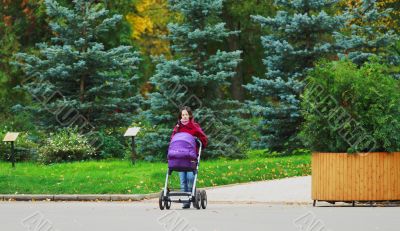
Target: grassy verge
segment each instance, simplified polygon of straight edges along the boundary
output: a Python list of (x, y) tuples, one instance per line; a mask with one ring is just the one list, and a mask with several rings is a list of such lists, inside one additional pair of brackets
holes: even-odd
[[(167, 167), (167, 163), (156, 163), (140, 162), (134, 165), (127, 161), (118, 161), (94, 161), (56, 164), (47, 166), (34, 163), (17, 163), (16, 168), (12, 169), (10, 163), (0, 162), (0, 194), (115, 194), (129, 194), (158, 192), (164, 185)], [(198, 180), (198, 187), (205, 187), (237, 183), (282, 178), (296, 176), (310, 175), (311, 171), (310, 165), (310, 155), (298, 155), (283, 157), (274, 157), (266, 158), (252, 154), (249, 159), (239, 160), (214, 160), (201, 162)], [(179, 184), (177, 173), (172, 173), (172, 188), (178, 188)]]

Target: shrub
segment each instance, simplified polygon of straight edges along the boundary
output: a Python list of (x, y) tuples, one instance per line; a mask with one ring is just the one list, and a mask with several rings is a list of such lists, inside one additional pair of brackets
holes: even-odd
[[(162, 128), (159, 126), (151, 126), (149, 122), (142, 118), (143, 123), (141, 122), (133, 122), (130, 127), (139, 127), (141, 128), (136, 138), (135, 137), (137, 155), (138, 159), (140, 159), (151, 162), (156, 161), (165, 161), (167, 156), (167, 150), (169, 142), (169, 138), (172, 133), (172, 128), (168, 129)], [(165, 139), (162, 140), (165, 140), (160, 142), (157, 134), (163, 134)], [(131, 151), (128, 151), (125, 156), (127, 159), (131, 159)], [(157, 144), (157, 151), (154, 151), (153, 145)], [(160, 132), (161, 128), (164, 132), (162, 133)], [(130, 142), (126, 144), (130, 144)]]
[(23, 133), (20, 133), (16, 142), (15, 143), (15, 160), (18, 161), (29, 161), (36, 160), (37, 158), (37, 153), (39, 145), (34, 141), (34, 137), (26, 132), (21, 132)]
[(89, 159), (95, 156), (95, 149), (89, 145), (88, 140), (84, 136), (79, 134), (76, 129), (63, 129), (58, 132), (54, 134), (50, 134), (50, 138), (46, 139), (44, 146), (40, 147), (38, 153), (39, 153), (38, 160), (41, 162), (46, 164), (58, 162), (77, 161)]
[(302, 97), (302, 110), (305, 121), (302, 128), (301, 136), (305, 144), (313, 151), (336, 152), (400, 151), (400, 88), (399, 81), (387, 74), (387, 67), (373, 60), (359, 68), (349, 61), (322, 62), (308, 75), (308, 84)]
[(120, 141), (117, 137), (117, 135), (113, 134), (110, 132), (103, 131), (99, 133), (99, 134), (103, 143), (101, 147), (100, 148), (100, 153), (99, 151), (100, 158), (124, 158), (125, 154), (125, 150), (126, 148)]

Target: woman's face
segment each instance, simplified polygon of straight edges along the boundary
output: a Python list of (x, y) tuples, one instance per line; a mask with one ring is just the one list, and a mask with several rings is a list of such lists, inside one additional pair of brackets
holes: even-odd
[(181, 116), (183, 120), (189, 120), (189, 112), (188, 114), (187, 110), (183, 110)]

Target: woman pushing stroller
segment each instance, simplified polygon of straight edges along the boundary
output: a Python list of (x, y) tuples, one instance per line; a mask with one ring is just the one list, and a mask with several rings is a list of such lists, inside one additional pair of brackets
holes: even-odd
[[(179, 171), (180, 181), (180, 188), (182, 192), (191, 192), (192, 190), (194, 179), (194, 171), (196, 167), (197, 161), (196, 161), (199, 148), (195, 143), (193, 137), (199, 139), (202, 145), (202, 149), (206, 147), (208, 142), (208, 138), (207, 137), (201, 128), (199, 124), (194, 121), (193, 114), (189, 107), (185, 106), (180, 111), (178, 115), (178, 122), (174, 128), (171, 137), (170, 145), (169, 150), (169, 158), (175, 156), (182, 155), (185, 160), (181, 160), (176, 159), (172, 160), (169, 159), (169, 165), (179, 166), (180, 169), (186, 171)], [(181, 143), (179, 147), (172, 145), (174, 139), (185, 139), (189, 140), (187, 147), (181, 145)], [(190, 150), (190, 140), (193, 138), (192, 145), (196, 146), (196, 152)], [(190, 202), (184, 202), (182, 208), (190, 208)], [(188, 150), (187, 152), (183, 152), (180, 150)], [(185, 161), (185, 163), (181, 162)]]

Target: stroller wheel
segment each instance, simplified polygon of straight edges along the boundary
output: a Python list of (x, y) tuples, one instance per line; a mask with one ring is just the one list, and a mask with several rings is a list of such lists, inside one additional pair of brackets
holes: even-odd
[(162, 190), (159, 197), (159, 206), (160, 210), (164, 210), (165, 206), (164, 205), (165, 198), (164, 200), (164, 190)]
[(201, 193), (201, 207), (204, 209), (206, 209), (207, 205), (207, 195), (205, 190), (201, 190), (200, 195)]
[(166, 199), (164, 199), (164, 204), (166, 209), (169, 210), (171, 208), (171, 204), (172, 204), (170, 200)]
[(201, 194), (199, 190), (197, 189), (196, 188), (194, 200), (193, 202), (193, 206), (197, 209), (201, 209), (200, 208)]

